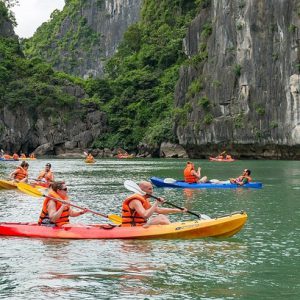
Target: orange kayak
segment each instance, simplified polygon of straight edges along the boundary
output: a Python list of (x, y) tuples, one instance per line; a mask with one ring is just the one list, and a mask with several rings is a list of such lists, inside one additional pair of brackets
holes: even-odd
[(72, 224), (64, 225), (64, 227), (53, 227), (41, 226), (35, 223), (0, 223), (0, 235), (5, 236), (13, 236), (35, 238), (48, 238), (71, 239), (190, 239), (212, 237), (229, 237), (240, 231), (244, 225), (247, 219), (247, 214), (244, 212), (236, 212), (231, 214), (212, 219), (200, 219), (189, 221), (171, 223), (170, 225), (153, 225), (146, 228), (140, 226), (136, 227), (122, 227), (106, 224), (107, 225), (95, 224), (90, 225)]

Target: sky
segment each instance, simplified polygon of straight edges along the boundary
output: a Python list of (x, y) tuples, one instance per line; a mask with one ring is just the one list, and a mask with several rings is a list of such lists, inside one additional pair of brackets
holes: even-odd
[(62, 10), (65, 2), (64, 0), (19, 0), (19, 5), (14, 7), (12, 9), (15, 14), (16, 20), (18, 24), (15, 28), (15, 31), (18, 36), (22, 38), (27, 38), (31, 37), (39, 26), (44, 22), (49, 20), (52, 12), (56, 9)]

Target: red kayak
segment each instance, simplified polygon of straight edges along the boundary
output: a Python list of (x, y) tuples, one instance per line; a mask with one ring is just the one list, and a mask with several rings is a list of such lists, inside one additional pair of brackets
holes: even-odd
[(232, 159), (222, 159), (213, 157), (209, 157), (210, 162), (211, 161), (224, 162), (232, 162), (236, 160), (231, 158)]
[(247, 219), (247, 213), (242, 212), (235, 212), (231, 214), (211, 219), (204, 219), (172, 223), (169, 225), (153, 225), (146, 228), (141, 226), (133, 227), (123, 227), (107, 224), (103, 225), (99, 224), (86, 225), (80, 224), (69, 224), (62, 227), (53, 227), (41, 226), (35, 223), (0, 223), (0, 235), (5, 236), (11, 236), (35, 238), (48, 238), (71, 239), (189, 239), (211, 237), (229, 237), (240, 231), (244, 225)]

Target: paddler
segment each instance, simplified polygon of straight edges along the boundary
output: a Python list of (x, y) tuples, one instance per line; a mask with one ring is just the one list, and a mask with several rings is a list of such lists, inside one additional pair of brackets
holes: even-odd
[(28, 171), (29, 165), (26, 161), (22, 161), (22, 163), (16, 169), (16, 170), (11, 173), (10, 176), (11, 179), (17, 182), (27, 182), (28, 180)]
[[(126, 198), (123, 203), (122, 208), (122, 227), (140, 226), (147, 227), (151, 225), (167, 225), (171, 223), (166, 214), (179, 213), (183, 213), (188, 210), (184, 208), (183, 210), (175, 208), (160, 208), (159, 205), (163, 203), (165, 199), (160, 198), (153, 203), (155, 204), (151, 204), (149, 200), (150, 195), (152, 195), (153, 191), (153, 187), (151, 183), (147, 181), (142, 181), (138, 186), (147, 194), (143, 196), (139, 194), (134, 194)], [(154, 212), (158, 214), (157, 216), (153, 216)]]
[(184, 181), (188, 183), (204, 183), (208, 181), (208, 180), (207, 176), (203, 176), (201, 179), (201, 167), (198, 167), (198, 169), (196, 173), (194, 165), (192, 162), (188, 161), (186, 164), (186, 166), (183, 173), (184, 173)]
[(41, 225), (53, 227), (58, 226), (62, 226), (69, 223), (69, 217), (77, 217), (86, 213), (88, 210), (86, 209), (79, 211), (74, 210), (68, 205), (52, 199), (54, 198), (68, 202), (69, 200), (67, 193), (67, 188), (64, 182), (53, 182), (50, 187), (48, 195), (45, 199), (43, 205), (38, 224)]
[(37, 176), (37, 181), (41, 181), (49, 185), (50, 183), (54, 181), (54, 175), (52, 171), (51, 170), (51, 165), (52, 164), (48, 163), (45, 165), (45, 169), (41, 171), (38, 177)]
[(252, 172), (248, 169), (244, 169), (243, 174), (236, 178), (230, 178), (230, 183), (234, 183), (239, 185), (243, 185), (248, 183), (252, 181), (252, 178), (250, 177), (251, 173)]

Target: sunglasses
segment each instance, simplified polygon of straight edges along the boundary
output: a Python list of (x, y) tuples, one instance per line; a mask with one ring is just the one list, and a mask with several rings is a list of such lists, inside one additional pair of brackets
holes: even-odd
[(63, 188), (59, 190), (67, 191), (67, 188)]

